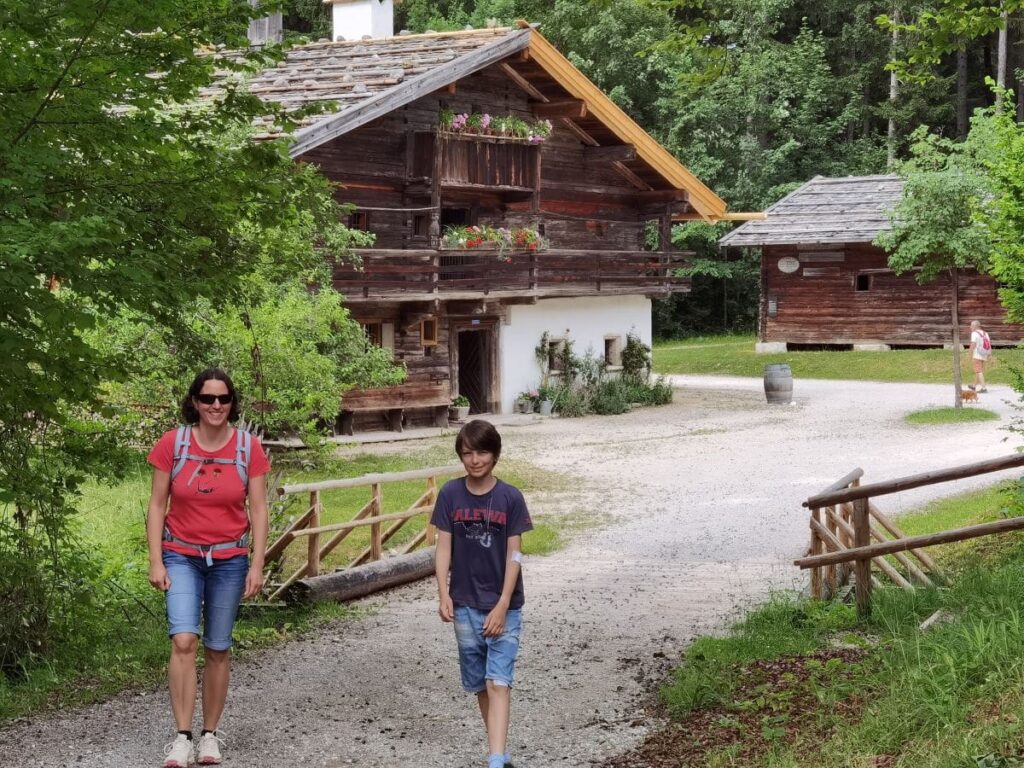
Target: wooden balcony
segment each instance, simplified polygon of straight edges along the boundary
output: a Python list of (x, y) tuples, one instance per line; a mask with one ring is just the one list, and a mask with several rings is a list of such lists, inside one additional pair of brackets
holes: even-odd
[(363, 262), (360, 269), (347, 264), (336, 266), (334, 273), (334, 287), (344, 294), (349, 303), (386, 300), (395, 301), (414, 301), (492, 298), (517, 299), (639, 294), (661, 297), (690, 291), (690, 279), (674, 274), (692, 254), (679, 251), (668, 254), (640, 251), (555, 250), (531, 251), (471, 251), (362, 249), (355, 251)]
[[(415, 138), (413, 177), (422, 179), (423, 193), (431, 190), (430, 178), (438, 179), (441, 190), (471, 192), (496, 192), (515, 199), (531, 196), (536, 189), (540, 173), (540, 147), (523, 141), (493, 137), (455, 134), (418, 133)], [(414, 181), (407, 191), (415, 194), (419, 187)]]

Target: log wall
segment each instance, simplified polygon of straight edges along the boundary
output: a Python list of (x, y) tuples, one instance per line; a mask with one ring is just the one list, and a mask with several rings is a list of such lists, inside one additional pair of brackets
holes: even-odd
[[(897, 346), (939, 346), (951, 342), (951, 282), (945, 275), (923, 285), (917, 283), (915, 271), (896, 276), (889, 268), (884, 250), (865, 244), (848, 244), (844, 246), (765, 246), (762, 257), (762, 286), (759, 340), (795, 344), (841, 344), (882, 343)], [(1024, 326), (1005, 323), (1005, 312), (998, 299), (995, 282), (990, 277), (968, 269), (960, 274), (959, 311), (965, 343), (970, 342), (966, 331), (971, 320), (979, 319), (997, 347), (1014, 345), (1024, 339)], [(788, 275), (778, 268), (782, 258), (798, 260), (799, 268)], [(867, 282), (866, 290), (857, 290), (859, 275), (862, 288)], [(770, 309), (775, 302), (775, 315)]]

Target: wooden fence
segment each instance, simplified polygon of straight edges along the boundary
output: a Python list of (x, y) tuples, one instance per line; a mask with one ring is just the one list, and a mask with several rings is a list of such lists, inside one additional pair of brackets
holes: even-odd
[[(309, 503), (305, 511), (294, 519), (267, 549), (265, 560), (269, 564), (280, 560), (289, 546), (305, 539), (305, 561), (276, 588), (269, 598), (277, 601), (298, 579), (320, 575), (321, 563), (352, 531), (362, 527), (370, 527), (370, 543), (347, 567), (381, 559), (384, 545), (411, 519), (424, 515), (427, 525), (400, 550), (407, 554), (423, 544), (434, 544), (436, 532), (429, 522), (437, 496), (437, 479), (464, 473), (461, 464), (423, 469), (281, 486), (276, 490), (277, 501), (282, 504), (289, 495), (308, 494)], [(369, 499), (348, 522), (321, 524), (323, 510), (322, 493), (328, 490), (368, 487)], [(382, 514), (385, 484), (425, 479), (425, 490), (405, 512)], [(323, 534), (333, 534), (325, 541), (320, 541)]]
[[(946, 582), (945, 576), (922, 548), (938, 544), (965, 540), (1024, 528), (1024, 516), (909, 538), (871, 500), (876, 497), (911, 489), (1024, 466), (1024, 454), (1014, 454), (1004, 457), (867, 485), (860, 484), (864, 471), (857, 468), (802, 504), (810, 510), (811, 542), (806, 556), (793, 562), (798, 567), (811, 570), (811, 592), (814, 597), (824, 599), (835, 595), (853, 573), (855, 579), (856, 599), (859, 612), (865, 613), (870, 610), (871, 588), (879, 582), (872, 574), (872, 565), (904, 589), (913, 589), (913, 582), (927, 586)], [(884, 558), (891, 554), (905, 570), (905, 575)]]

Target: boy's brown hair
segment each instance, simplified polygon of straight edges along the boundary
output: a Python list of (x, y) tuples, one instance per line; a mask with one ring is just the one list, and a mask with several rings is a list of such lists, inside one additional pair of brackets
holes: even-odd
[(471, 420), (461, 428), (456, 439), (455, 446), (456, 454), (461, 458), (462, 451), (466, 449), (470, 450), (485, 451), (492, 453), (496, 462), (500, 456), (501, 450), (501, 437), (495, 427), (489, 422), (482, 420)]

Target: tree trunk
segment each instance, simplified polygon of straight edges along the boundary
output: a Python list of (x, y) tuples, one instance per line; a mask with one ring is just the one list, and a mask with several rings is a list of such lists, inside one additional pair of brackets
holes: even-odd
[(958, 279), (958, 268), (954, 266), (950, 269), (952, 288), (952, 333), (955, 394), (954, 407), (958, 410), (962, 408), (962, 399), (961, 395), (962, 387), (961, 360), (962, 345), (960, 338), (958, 303), (959, 298)]
[[(1001, 91), (1006, 88), (1007, 60), (1008, 14), (1004, 9), (1000, 14), (1001, 24), (998, 34), (997, 61), (997, 66), (996, 79), (997, 89)], [(996, 108), (997, 112), (1001, 112), (1003, 108), (1003, 96), (1000, 92), (996, 99)]]
[[(895, 71), (890, 71), (890, 80), (889, 96), (890, 116), (888, 121), (887, 142), (887, 167), (891, 169), (895, 163), (896, 149), (896, 118), (895, 113), (898, 97), (898, 79)], [(890, 58), (894, 60), (897, 56), (897, 50), (899, 38), (898, 31), (893, 28), (891, 40)], [(894, 21), (899, 24), (899, 16), (898, 9), (894, 9)]]
[(966, 139), (968, 132), (969, 119), (968, 114), (968, 57), (966, 44), (962, 42), (957, 52), (957, 84), (956, 107), (956, 130), (957, 138), (961, 140)]

